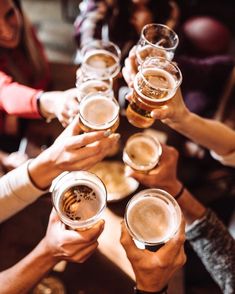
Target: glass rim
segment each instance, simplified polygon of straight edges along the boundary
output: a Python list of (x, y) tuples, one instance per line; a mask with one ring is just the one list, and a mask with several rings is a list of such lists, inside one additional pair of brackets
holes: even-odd
[[(164, 61), (165, 62), (171, 65), (176, 70), (179, 75), (179, 80), (174, 82), (176, 82), (176, 84), (173, 90), (174, 94), (181, 84), (183, 79), (181, 71), (177, 65), (173, 62), (165, 58), (161, 57), (149, 57), (141, 64), (140, 69), (136, 75), (135, 77), (134, 84), (135, 86), (136, 80), (138, 77), (138, 75), (141, 75), (141, 77), (144, 81), (146, 84), (151, 86), (151, 84), (145, 77), (143, 73), (144, 67), (146, 64), (148, 62), (152, 60)], [(161, 102), (169, 100), (170, 98), (165, 99), (165, 98), (161, 99), (157, 99), (158, 102)], [(158, 87), (162, 90), (164, 90), (168, 91), (170, 89), (162, 88)], [(146, 99), (150, 101), (154, 100), (145, 96)], [(167, 70), (163, 69), (161, 69), (165, 71)], [(169, 73), (172, 77), (173, 75)], [(135, 90), (138, 90), (135, 88), (134, 86)], [(152, 67), (155, 68), (155, 66)], [(138, 93), (140, 92), (138, 91), (137, 91)]]
[(98, 92), (105, 93), (111, 91), (112, 91), (113, 83), (113, 79), (111, 78), (103, 79), (87, 77), (87, 79), (79, 83), (79, 78), (76, 79), (76, 81), (75, 85), (78, 90), (79, 90), (79, 86), (80, 87), (85, 83), (92, 82), (90, 83), (95, 82), (99, 82), (107, 84), (108, 87), (107, 90), (103, 91), (96, 91)]
[[(109, 97), (108, 96), (110, 95), (105, 95), (105, 92), (103, 92), (97, 91), (99, 92), (91, 93), (89, 94), (84, 97), (83, 98), (80, 102), (79, 104), (80, 112), (80, 118), (83, 124), (84, 122), (89, 128), (93, 128), (96, 130), (102, 130), (107, 128), (107, 125), (110, 125), (110, 127), (117, 121), (119, 117), (120, 107), (118, 102), (113, 95)], [(82, 115), (81, 108), (81, 104), (86, 103), (84, 102), (91, 98), (94, 96), (100, 96), (105, 98), (106, 99), (111, 100), (114, 105), (115, 103), (115, 110), (116, 112), (114, 117), (109, 121), (101, 124), (97, 124), (91, 123)]]
[[(117, 56), (120, 62), (121, 55), (121, 51), (119, 47), (114, 42), (107, 40), (96, 39), (84, 45), (81, 49), (81, 55), (84, 57), (85, 56), (84, 51), (88, 48), (93, 46), (91, 45), (99, 44), (103, 44), (104, 46), (109, 45), (114, 47), (117, 53)], [(101, 50), (103, 49), (102, 48), (97, 48)], [(109, 51), (105, 49), (104, 49), (103, 50), (104, 50)], [(93, 48), (90, 49), (93, 50)]]
[[(132, 197), (128, 202), (125, 209), (124, 217), (124, 221), (127, 229), (132, 238), (146, 245), (153, 246), (166, 243), (168, 241), (178, 232), (181, 223), (182, 217), (182, 213), (178, 203), (172, 195), (166, 191), (162, 189), (156, 188), (149, 188), (151, 189), (146, 189), (139, 192)], [(161, 196), (163, 197), (172, 203), (176, 212), (178, 218), (178, 222), (170, 236), (167, 236), (167, 238), (164, 238), (160, 241), (153, 242), (149, 242), (139, 238), (132, 230), (129, 225), (128, 222), (128, 218), (127, 216), (129, 207), (135, 200), (148, 197), (159, 197), (157, 196)], [(148, 195), (148, 193), (155, 193), (155, 195)]]
[[(141, 38), (142, 38), (150, 45), (158, 49), (160, 49), (168, 51), (175, 50), (177, 47), (179, 43), (179, 38), (176, 32), (172, 29), (166, 25), (162, 24), (154, 23), (149, 23), (151, 24), (147, 24), (142, 28), (141, 33)], [(175, 37), (176, 41), (175, 45), (171, 47), (165, 47), (159, 46), (150, 42), (146, 37), (144, 33), (144, 32), (148, 27), (152, 27), (150, 26), (157, 27), (161, 27), (169, 31)]]
[[(141, 171), (148, 171), (154, 168), (158, 163), (162, 154), (162, 147), (160, 141), (155, 138), (149, 135), (140, 132), (138, 133), (133, 134), (135, 135), (130, 136), (126, 142), (125, 146), (123, 150), (123, 162), (130, 166), (134, 169)], [(131, 162), (133, 162), (130, 157), (127, 151), (127, 145), (134, 139), (138, 137), (144, 137), (148, 139), (153, 142), (156, 147), (157, 145), (158, 151), (158, 158), (154, 161), (156, 162), (151, 162), (151, 164), (146, 164), (138, 165)], [(126, 155), (129, 161), (126, 161), (125, 156)]]
[[(84, 228), (96, 223), (96, 219), (98, 221), (105, 208), (107, 207), (107, 189), (103, 181), (95, 174), (91, 172), (81, 170), (81, 171), (64, 172), (59, 176), (56, 178), (57, 180), (52, 189), (50, 187), (50, 191), (52, 194), (52, 198), (53, 206), (55, 209), (62, 222), (67, 225), (74, 228)], [(82, 181), (91, 183), (97, 187), (99, 190), (100, 188), (95, 181), (93, 181), (86, 177), (87, 176), (91, 176), (93, 177), (100, 183), (103, 190), (102, 194), (103, 204), (97, 213), (93, 216), (85, 220), (73, 220), (58, 210), (56, 205), (55, 197), (56, 199), (56, 188), (59, 183), (61, 179), (65, 178), (68, 175), (73, 173), (80, 174), (81, 174), (81, 178), (77, 179), (78, 180), (82, 180)], [(75, 185), (72, 184), (67, 186), (65, 190), (63, 192), (68, 190), (69, 189)]]

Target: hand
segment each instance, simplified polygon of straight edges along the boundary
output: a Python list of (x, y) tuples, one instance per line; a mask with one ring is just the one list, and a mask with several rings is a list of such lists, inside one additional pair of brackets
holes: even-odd
[(119, 134), (111, 134), (106, 131), (96, 131), (77, 135), (80, 130), (79, 124), (79, 120), (78, 115), (71, 124), (56, 140), (52, 146), (46, 150), (51, 161), (53, 166), (60, 170), (60, 172), (64, 171), (79, 170), (86, 170), (88, 169), (98, 162), (102, 160), (105, 156), (109, 155), (110, 152), (118, 143), (120, 136)]
[(160, 158), (159, 164), (152, 170), (147, 174), (141, 173), (133, 170), (129, 167), (126, 167), (126, 175), (134, 178), (138, 180), (142, 184), (148, 187), (155, 187), (160, 188), (169, 192), (173, 196), (178, 193), (182, 186), (181, 182), (177, 179), (177, 172), (178, 152), (175, 148), (167, 146), (162, 144), (162, 154)]
[(52, 118), (57, 117), (58, 119), (65, 128), (79, 112), (79, 103), (77, 97), (77, 88), (73, 88), (66, 91), (58, 91), (44, 92), (40, 98), (40, 110), (44, 117), (48, 118)]
[(78, 119), (79, 121), (78, 115), (74, 120), (55, 141), (53, 145), (41, 153), (38, 157), (31, 161), (28, 167), (29, 174), (33, 182), (38, 188), (43, 189), (47, 188), (51, 183), (51, 181), (63, 171), (86, 170), (88, 169), (108, 155), (111, 149), (118, 144), (120, 136), (119, 134), (111, 134), (106, 131), (101, 131), (86, 133), (79, 135), (80, 129)]
[(84, 231), (80, 231), (70, 230), (66, 229), (65, 226), (60, 220), (55, 210), (53, 209), (50, 216), (47, 230), (46, 235), (42, 241), (46, 252), (50, 254), (56, 262), (61, 260), (65, 260), (79, 263), (83, 262), (91, 256), (98, 246), (98, 242), (97, 239), (103, 231), (104, 227), (104, 221), (102, 220), (89, 229)]
[(10, 171), (16, 168), (28, 160), (28, 156), (26, 154), (19, 152), (14, 152), (8, 155), (7, 153), (5, 156), (3, 156), (1, 160), (2, 162), (3, 167), (8, 171)]
[(188, 114), (189, 114), (189, 111), (184, 103), (182, 95), (180, 88), (179, 88), (174, 96), (168, 102), (168, 103), (163, 106), (153, 110), (151, 113), (151, 115), (154, 119), (158, 119), (162, 121), (164, 123), (169, 125), (180, 122), (183, 122)]
[(138, 63), (137, 63), (135, 51), (136, 51), (136, 46), (135, 46), (130, 50), (129, 55), (125, 60), (125, 65), (122, 70), (122, 73), (125, 80), (129, 87), (133, 87), (134, 80), (136, 75), (138, 71)]
[(185, 264), (186, 260), (186, 256), (184, 251), (185, 231), (185, 223), (183, 219), (182, 220), (181, 225), (176, 235), (162, 247), (156, 252), (151, 252), (147, 250), (138, 249), (134, 243), (131, 236), (129, 235), (123, 222), (122, 227), (121, 237), (120, 241), (126, 252), (128, 258), (132, 265), (135, 274), (136, 280), (136, 285), (138, 289), (151, 292), (159, 291), (165, 287), (169, 280), (177, 270)]

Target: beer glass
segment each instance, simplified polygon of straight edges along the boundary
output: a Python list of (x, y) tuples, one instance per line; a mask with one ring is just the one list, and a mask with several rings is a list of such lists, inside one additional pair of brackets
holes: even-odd
[(117, 45), (109, 41), (97, 40), (93, 40), (95, 41), (90, 42), (82, 48), (81, 52), (82, 56), (82, 62), (81, 69), (84, 74), (90, 77), (95, 78), (102, 79), (113, 78), (119, 73), (120, 69), (120, 62), (121, 52)]
[(131, 198), (126, 207), (124, 219), (127, 229), (132, 237), (137, 247), (141, 249), (147, 249), (151, 251), (155, 251), (158, 249), (174, 236), (178, 230), (181, 222), (181, 211), (177, 202), (170, 194), (163, 190), (159, 189), (147, 189), (138, 193)]
[(94, 174), (86, 171), (77, 171), (73, 172), (66, 172), (62, 174), (54, 180), (51, 188), (53, 204), (62, 222), (73, 229), (85, 230), (91, 227), (100, 220), (103, 212), (106, 206), (107, 196), (106, 188), (102, 181)]
[(164, 58), (158, 57), (156, 58), (152, 58), (146, 59), (144, 63), (141, 66), (134, 80), (134, 89), (132, 97), (126, 111), (126, 115), (129, 122), (133, 125), (140, 128), (147, 128), (151, 126), (154, 122), (154, 120), (151, 116), (151, 112), (153, 109), (161, 107), (167, 104), (169, 101), (175, 94), (182, 81), (182, 75), (179, 68), (172, 62)]
[(171, 29), (165, 25), (161, 24), (151, 23), (153, 24), (148, 24), (143, 27), (141, 34), (141, 36), (136, 48), (136, 53), (138, 64), (142, 64), (146, 58), (151, 57), (163, 57), (167, 59), (172, 60), (174, 56), (175, 49), (177, 48), (179, 41), (177, 34)]
[(131, 167), (133, 169), (142, 172), (147, 172), (154, 168), (158, 163), (160, 159), (162, 152), (162, 148), (160, 142), (156, 139), (148, 135), (141, 133), (136, 133), (129, 138), (126, 143), (123, 152), (123, 159), (124, 163)]
[(77, 95), (78, 101), (81, 101), (86, 95), (97, 92), (102, 92), (106, 95), (113, 95), (112, 86), (112, 79), (103, 80), (90, 78), (89, 77), (80, 76), (77, 78), (76, 85), (78, 92), (77, 90)]
[(81, 100), (79, 108), (80, 114), (79, 121), (81, 129), (85, 132), (93, 131), (98, 130), (108, 130), (110, 129), (113, 133), (118, 128), (119, 124), (119, 105), (115, 98), (111, 95), (106, 95), (101, 92), (96, 92), (98, 93), (93, 93), (86, 96)]

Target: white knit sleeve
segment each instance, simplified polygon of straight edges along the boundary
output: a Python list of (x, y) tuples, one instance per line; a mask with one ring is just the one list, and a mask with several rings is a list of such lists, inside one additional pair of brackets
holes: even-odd
[(29, 161), (24, 164), (10, 172), (0, 178), (0, 223), (24, 208), (28, 205), (35, 201), (40, 195), (47, 191), (40, 190), (34, 186), (29, 177), (27, 168)]

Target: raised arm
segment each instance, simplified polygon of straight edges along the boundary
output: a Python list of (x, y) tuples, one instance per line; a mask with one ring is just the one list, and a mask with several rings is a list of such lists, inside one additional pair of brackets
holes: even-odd
[(91, 229), (81, 232), (66, 229), (64, 224), (61, 223), (55, 211), (53, 210), (50, 217), (46, 235), (33, 251), (15, 265), (8, 269), (0, 273), (1, 294), (24, 294), (28, 293), (59, 261), (64, 260), (80, 263), (84, 262), (96, 249), (98, 245), (97, 239), (103, 230), (104, 226), (104, 221), (102, 220)]
[(46, 192), (51, 183), (54, 178), (64, 171), (83, 170), (89, 169), (93, 165), (101, 160), (110, 152), (110, 148), (118, 143), (119, 134), (114, 134), (110, 135), (110, 132), (99, 131), (78, 135), (79, 130), (78, 119), (77, 117), (73, 122), (57, 139), (53, 145), (39, 155), (38, 157), (3, 176), (0, 180), (0, 222), (8, 218), (34, 201), (44, 192)]

